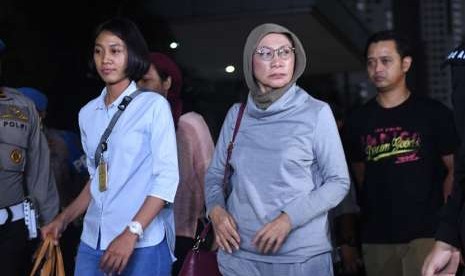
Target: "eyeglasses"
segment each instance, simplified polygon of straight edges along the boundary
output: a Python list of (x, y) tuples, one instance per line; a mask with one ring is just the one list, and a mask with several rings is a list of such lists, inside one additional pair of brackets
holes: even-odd
[(256, 49), (255, 53), (261, 60), (266, 61), (272, 61), (276, 53), (278, 57), (284, 60), (286, 60), (290, 58), (294, 52), (296, 48), (289, 46), (283, 46), (277, 49), (274, 49), (264, 46), (261, 47)]

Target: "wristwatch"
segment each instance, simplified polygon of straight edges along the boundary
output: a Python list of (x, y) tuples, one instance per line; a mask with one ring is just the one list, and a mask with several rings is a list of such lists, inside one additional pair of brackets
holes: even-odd
[(143, 229), (141, 224), (137, 221), (131, 221), (127, 226), (129, 231), (134, 234), (137, 235), (139, 240), (143, 238)]

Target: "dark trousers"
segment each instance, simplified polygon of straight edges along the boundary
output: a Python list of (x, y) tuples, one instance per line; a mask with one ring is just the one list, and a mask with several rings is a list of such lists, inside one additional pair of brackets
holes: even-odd
[(19, 220), (14, 222), (9, 223), (0, 226), (0, 274), (6, 276), (22, 276), (27, 275), (27, 271), (31, 265), (32, 261), (32, 256), (29, 247), (27, 229), (24, 223), (24, 220)]

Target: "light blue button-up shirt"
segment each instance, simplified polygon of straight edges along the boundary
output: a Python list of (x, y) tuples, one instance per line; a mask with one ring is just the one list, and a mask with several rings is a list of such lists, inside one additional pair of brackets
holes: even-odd
[[(91, 179), (90, 189), (92, 198), (84, 219), (84, 226), (81, 240), (93, 248), (97, 249), (99, 230), (101, 235), (100, 248), (104, 250), (115, 237), (122, 233), (141, 207), (147, 196), (153, 196), (173, 203), (179, 179), (177, 154), (174, 125), (168, 102), (160, 94), (150, 92), (142, 93), (132, 100), (115, 125), (107, 141), (108, 147), (103, 156), (108, 165), (107, 190), (103, 192), (99, 192), (98, 173), (95, 166), (94, 155), (101, 137), (112, 117), (118, 110), (118, 105), (125, 96), (129, 95), (137, 89), (136, 84), (132, 81), (125, 91), (109, 106), (105, 106), (104, 99), (107, 92), (105, 87), (100, 96), (86, 104), (79, 112), (79, 123), (83, 147), (87, 157), (87, 164)], [(168, 224), (159, 214), (148, 226), (144, 231), (143, 239), (138, 241), (136, 247), (143, 247), (156, 245), (162, 241), (166, 230), (169, 235), (173, 226)]]

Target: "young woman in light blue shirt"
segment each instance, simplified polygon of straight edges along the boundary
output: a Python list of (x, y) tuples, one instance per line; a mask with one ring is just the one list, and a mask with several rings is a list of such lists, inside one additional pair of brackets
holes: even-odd
[(101, 24), (96, 30), (91, 69), (100, 76), (105, 85), (100, 95), (84, 106), (79, 113), (79, 123), (82, 142), (86, 155), (91, 178), (79, 196), (43, 230), (44, 236), (50, 234), (57, 240), (67, 225), (81, 214), (86, 212), (83, 231), (76, 261), (75, 275), (101, 275), (117, 273), (123, 275), (169, 275), (171, 270), (174, 230), (172, 211), (167, 203), (173, 203), (178, 183), (178, 165), (174, 126), (168, 102), (161, 96), (156, 93), (142, 93), (136, 96), (122, 113), (106, 141), (106, 149), (101, 156), (101, 162), (96, 161), (94, 156), (104, 132), (123, 99), (137, 90), (136, 83), (146, 72), (149, 66), (147, 45), (136, 25), (127, 19), (115, 18)]

